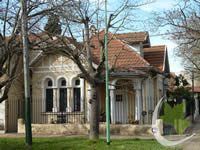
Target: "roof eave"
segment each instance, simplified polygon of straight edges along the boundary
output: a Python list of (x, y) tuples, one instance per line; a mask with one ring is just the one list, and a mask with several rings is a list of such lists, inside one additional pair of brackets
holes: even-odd
[(136, 67), (136, 69), (146, 71), (151, 71), (161, 74), (165, 73), (159, 70), (153, 66), (145, 66), (143, 67)]
[(134, 77), (132, 76), (137, 77), (148, 77), (148, 75), (146, 74), (135, 72), (113, 72), (108, 74), (112, 77), (118, 76), (129, 77)]

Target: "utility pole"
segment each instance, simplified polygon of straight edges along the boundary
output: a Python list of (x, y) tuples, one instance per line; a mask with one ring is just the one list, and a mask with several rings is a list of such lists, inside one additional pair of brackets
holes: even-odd
[(109, 98), (109, 85), (108, 70), (108, 47), (107, 42), (108, 34), (107, 19), (107, 0), (105, 0), (105, 12), (104, 10), (105, 18), (105, 56), (106, 72), (106, 134), (107, 144), (110, 145), (110, 113)]
[(24, 70), (24, 79), (25, 97), (25, 118), (26, 140), (26, 144), (31, 145), (32, 145), (32, 137), (31, 124), (31, 120), (30, 103), (30, 85), (29, 68), (29, 52), (28, 43), (27, 26), (27, 0), (21, 0), (22, 14), (21, 25), (22, 33), (23, 51)]

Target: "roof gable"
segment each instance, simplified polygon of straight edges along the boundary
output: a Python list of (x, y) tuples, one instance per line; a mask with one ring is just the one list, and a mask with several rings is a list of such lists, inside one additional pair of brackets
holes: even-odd
[(167, 55), (166, 51), (166, 47), (165, 45), (161, 45), (159, 46), (151, 46), (150, 48), (146, 48), (142, 49), (144, 50), (144, 59), (148, 61), (150, 64), (158, 69), (163, 72), (165, 68), (165, 58), (167, 62), (168, 60), (169, 59), (165, 57), (167, 56), (166, 53)]
[[(108, 42), (109, 40), (108, 47), (108, 55), (109, 67), (115, 66), (113, 67), (116, 69), (123, 68), (124, 71), (131, 71), (133, 68), (138, 67), (143, 67), (151, 65), (144, 59), (129, 47), (129, 46), (118, 39), (113, 34), (109, 32), (108, 35)], [(97, 37), (97, 35), (92, 37), (91, 40), (91, 44), (92, 46), (91, 50), (94, 57), (94, 61), (95, 59), (98, 64), (101, 53), (101, 46), (100, 46), (98, 38), (102, 40), (104, 36), (104, 31), (101, 31)]]

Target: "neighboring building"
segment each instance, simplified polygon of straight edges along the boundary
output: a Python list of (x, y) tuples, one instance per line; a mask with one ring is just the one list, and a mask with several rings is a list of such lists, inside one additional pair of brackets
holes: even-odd
[[(110, 94), (111, 124), (144, 123), (151, 123), (152, 112), (159, 99), (164, 95), (167, 89), (168, 81), (167, 77), (170, 71), (167, 51), (167, 47), (163, 45), (159, 46), (151, 46), (148, 32), (136, 32), (130, 33), (115, 34), (109, 33), (107, 38), (112, 39), (109, 43), (108, 50), (109, 68), (113, 67), (113, 71), (109, 75), (110, 84), (109, 88)], [(32, 117), (32, 123), (76, 123), (74, 122), (83, 123), (89, 121), (90, 105), (88, 102), (91, 90), (89, 85), (85, 79), (77, 77), (81, 72), (75, 63), (68, 58), (61, 55), (44, 54), (39, 50), (31, 53), (30, 67), (31, 71), (30, 75), (31, 79)], [(7, 107), (6, 116), (6, 131), (16, 131), (17, 127), (17, 118), (24, 117), (24, 113), (23, 78), (20, 77), (13, 85), (9, 93), (9, 98), (6, 103)], [(99, 88), (100, 104), (100, 121), (105, 121), (105, 83), (102, 83)], [(91, 47), (94, 60), (94, 66), (99, 60), (100, 55), (101, 57), (97, 36), (93, 35), (91, 38)], [(103, 37), (104, 33), (103, 31), (99, 33), (101, 39)]]

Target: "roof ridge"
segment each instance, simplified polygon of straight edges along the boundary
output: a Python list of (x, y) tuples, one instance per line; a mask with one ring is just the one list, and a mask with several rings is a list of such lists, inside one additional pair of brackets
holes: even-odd
[(115, 33), (115, 35), (125, 34), (136, 33), (148, 33), (148, 31), (141, 31), (139, 32), (132, 32), (120, 33)]

